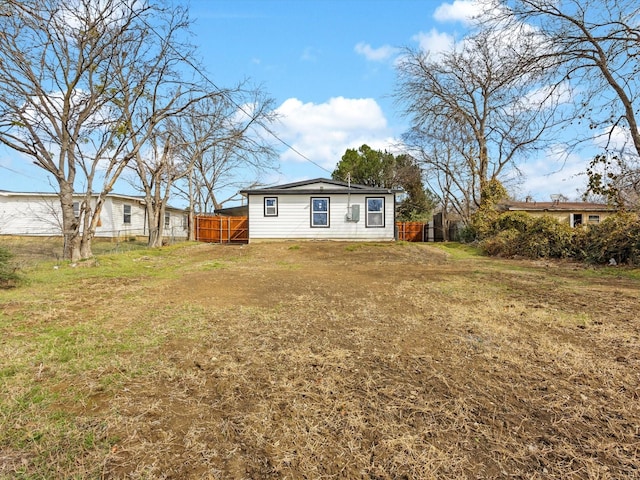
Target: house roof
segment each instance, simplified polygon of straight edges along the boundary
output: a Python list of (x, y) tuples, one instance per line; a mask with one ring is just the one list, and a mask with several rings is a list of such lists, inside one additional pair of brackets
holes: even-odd
[[(53, 197), (56, 198), (60, 195), (56, 192), (17, 192), (4, 190), (0, 190), (0, 197), (24, 197), (47, 198)], [(106, 197), (114, 198), (136, 202), (145, 203), (145, 199), (144, 196), (127, 195), (114, 193), (109, 193)], [(167, 205), (167, 209), (183, 211), (185, 210)], [(74, 197), (80, 197), (84, 195), (82, 192), (74, 193)], [(95, 197), (99, 194), (94, 194), (91, 196)]]
[(352, 193), (375, 194), (379, 195), (400, 193), (400, 190), (387, 188), (374, 187), (358, 184), (351, 184), (344, 182), (331, 179), (321, 178), (314, 179), (262, 188), (241, 190), (239, 193), (245, 196), (254, 195), (262, 195), (266, 194), (275, 195), (314, 194), (343, 194)]
[(241, 205), (239, 206), (227, 207), (214, 210), (214, 214), (224, 216), (246, 216), (248, 213), (248, 205)]
[(613, 212), (617, 209), (611, 205), (591, 202), (546, 202), (526, 201), (522, 202), (512, 201), (504, 202), (499, 205), (503, 210), (510, 211), (548, 211), (553, 212), (584, 211)]
[[(58, 197), (60, 193), (56, 192), (19, 192), (3, 190), (0, 190), (0, 196), (4, 196), (29, 197)], [(109, 193), (107, 197), (119, 198), (138, 201), (144, 201), (144, 196), (126, 195), (114, 193)], [(85, 194), (82, 192), (75, 192), (74, 196), (82, 196)], [(97, 194), (93, 194), (92, 196), (97, 196)]]

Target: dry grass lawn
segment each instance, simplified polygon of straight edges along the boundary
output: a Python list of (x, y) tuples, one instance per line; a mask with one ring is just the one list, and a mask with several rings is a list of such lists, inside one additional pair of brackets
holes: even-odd
[(356, 244), (325, 242), (285, 242), (232, 246), (184, 244), (155, 251), (143, 250), (106, 254), (76, 267), (48, 262), (25, 267), (26, 285), (0, 292), (0, 478), (159, 479), (459, 479), (519, 478), (606, 479), (640, 478), (640, 280), (632, 272), (608, 269), (599, 271), (572, 264), (487, 259), (459, 249), (415, 244)]

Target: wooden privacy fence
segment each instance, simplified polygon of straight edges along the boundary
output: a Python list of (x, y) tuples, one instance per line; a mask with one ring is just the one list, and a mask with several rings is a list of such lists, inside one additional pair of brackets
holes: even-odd
[(248, 217), (201, 216), (195, 216), (195, 236), (197, 241), (212, 243), (248, 243), (249, 238), (248, 233)]
[(434, 221), (429, 223), (417, 222), (396, 222), (397, 239), (401, 241), (414, 242), (433, 242), (452, 241), (459, 241), (459, 234), (460, 224), (454, 222), (450, 224), (446, 232), (440, 219), (434, 215)]
[(397, 234), (397, 238), (399, 241), (416, 242), (424, 242), (428, 241), (427, 235), (428, 235), (427, 229), (427, 224), (420, 222), (396, 222)]

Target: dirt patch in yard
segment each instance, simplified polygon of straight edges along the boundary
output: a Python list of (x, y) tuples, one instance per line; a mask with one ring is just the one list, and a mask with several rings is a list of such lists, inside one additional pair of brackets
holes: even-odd
[[(124, 285), (101, 283), (93, 308), (106, 308), (122, 323), (103, 321), (105, 328), (135, 329), (140, 337), (150, 336), (142, 348), (123, 349), (117, 368), (104, 365), (65, 378), (70, 384), (84, 382), (82, 402), (62, 401), (55, 408), (72, 410), (79, 420), (99, 422), (109, 449), (93, 451), (103, 478), (247, 479), (610, 478), (640, 477), (640, 357), (640, 283), (631, 279), (587, 275), (585, 268), (570, 264), (493, 260), (481, 257), (457, 258), (429, 245), (322, 242), (281, 242), (239, 246), (197, 245), (180, 250), (180, 260), (159, 257), (153, 262), (174, 262), (177, 275), (147, 283), (127, 282), (138, 287), (114, 305), (107, 292), (124, 292)], [(13, 302), (10, 313), (14, 316), (21, 306)], [(75, 318), (73, 304), (65, 314)]]

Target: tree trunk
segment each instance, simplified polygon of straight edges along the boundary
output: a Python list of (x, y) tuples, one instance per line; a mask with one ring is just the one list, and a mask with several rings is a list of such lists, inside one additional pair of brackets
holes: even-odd
[(448, 213), (444, 210), (443, 209), (442, 216), (442, 223), (443, 237), (443, 241), (446, 242), (450, 241), (449, 234), (449, 226)]
[(160, 208), (148, 199), (146, 204), (149, 233), (148, 240), (148, 247), (153, 248), (161, 247), (163, 238), (164, 212), (165, 210), (164, 205)]
[(195, 241), (196, 239), (195, 224), (195, 216), (194, 211), (191, 207), (188, 212), (188, 240), (191, 241)]
[(188, 241), (196, 241), (195, 230), (195, 226), (194, 222), (195, 220), (194, 209), (195, 205), (194, 196), (193, 173), (193, 169), (190, 169), (188, 182), (189, 200), (188, 223), (187, 227), (188, 229)]
[(63, 180), (59, 180), (60, 192), (59, 196), (62, 213), (62, 226), (64, 243), (63, 258), (75, 262), (82, 258), (80, 245), (79, 226), (79, 219), (75, 217), (73, 205), (73, 185)]

